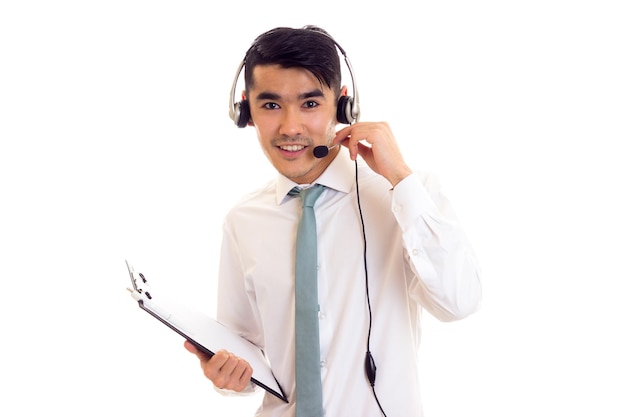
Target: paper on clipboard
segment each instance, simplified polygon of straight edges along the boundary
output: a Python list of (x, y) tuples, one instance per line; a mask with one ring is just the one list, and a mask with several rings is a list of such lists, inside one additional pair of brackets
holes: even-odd
[(185, 306), (181, 303), (168, 300), (160, 294), (155, 296), (151, 291), (143, 274), (135, 272), (131, 264), (125, 261), (130, 275), (132, 287), (128, 289), (141, 308), (189, 341), (202, 351), (210, 355), (222, 349), (226, 350), (246, 360), (253, 368), (252, 382), (284, 401), (289, 402), (273, 374), (268, 362), (263, 353), (259, 348), (209, 316), (201, 312)]

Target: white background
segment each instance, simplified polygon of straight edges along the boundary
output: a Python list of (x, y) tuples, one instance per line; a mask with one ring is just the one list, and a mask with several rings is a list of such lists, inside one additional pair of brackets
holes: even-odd
[(316, 24), (328, 30), (350, 55), (361, 97), (362, 120), (388, 120), (411, 166), (437, 172), (474, 245), (484, 272), (484, 307), (479, 313), (459, 323), (443, 324), (426, 317), (421, 352), (421, 374), (426, 416), (625, 416), (624, 279), (626, 220), (624, 151), (626, 104), (625, 15), (618, 1), (465, 1), (411, 2), (390, 0), (370, 6), (353, 2), (236, 1), (220, 4), (196, 1), (63, 1), (4, 1), (0, 6), (0, 315), (3, 342), (0, 347), (1, 416), (63, 415), (102, 416), (147, 413), (154, 415), (251, 416), (259, 398), (225, 398), (216, 394), (176, 335), (138, 309), (124, 288), (129, 284), (124, 262), (128, 257), (159, 289), (181, 294), (210, 314), (215, 308), (215, 281), (222, 216), (235, 199), (273, 176), (251, 129), (237, 129), (228, 117), (228, 95), (237, 65), (254, 37), (271, 27)]

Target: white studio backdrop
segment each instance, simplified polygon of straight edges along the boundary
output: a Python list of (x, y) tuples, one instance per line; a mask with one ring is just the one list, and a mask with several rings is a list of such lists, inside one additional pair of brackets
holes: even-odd
[(478, 314), (458, 323), (441, 324), (426, 316), (420, 355), (425, 412), (430, 417), (503, 415), (510, 416), (599, 415), (624, 416), (624, 326), (625, 180), (624, 151), (626, 103), (625, 14), (618, 1), (434, 2), (409, 3), (394, 0), (373, 6), (337, 1), (300, 5), (290, 1), (225, 3), (124, 1), (86, 2), (7, 1), (0, 4), (0, 302), (3, 342), (0, 348), (1, 415), (152, 415), (252, 416), (260, 397), (226, 398), (215, 393), (178, 336), (142, 312), (124, 289), (129, 284), (124, 262), (127, 258), (160, 289), (179, 295), (210, 314), (214, 313), (217, 263), (223, 214), (240, 195), (271, 178), (274, 172), (259, 149), (253, 129), (237, 129), (228, 117), (228, 96), (237, 65), (254, 37), (271, 27), (316, 24), (328, 30), (346, 50), (354, 68), (361, 99), (362, 120), (388, 120), (411, 166), (437, 172), (478, 254), (484, 273), (484, 307)]

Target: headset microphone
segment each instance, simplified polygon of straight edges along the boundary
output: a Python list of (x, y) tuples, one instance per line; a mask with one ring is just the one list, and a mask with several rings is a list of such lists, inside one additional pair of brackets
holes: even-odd
[(335, 148), (339, 144), (336, 144), (330, 147), (322, 145), (318, 146), (317, 146), (313, 149), (313, 153), (316, 158), (322, 158), (326, 157), (331, 149)]

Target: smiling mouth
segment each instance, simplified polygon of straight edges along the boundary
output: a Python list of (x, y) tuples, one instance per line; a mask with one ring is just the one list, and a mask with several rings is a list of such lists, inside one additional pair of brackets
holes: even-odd
[(301, 145), (283, 145), (278, 147), (280, 149), (287, 152), (297, 152), (302, 150), (307, 146)]

